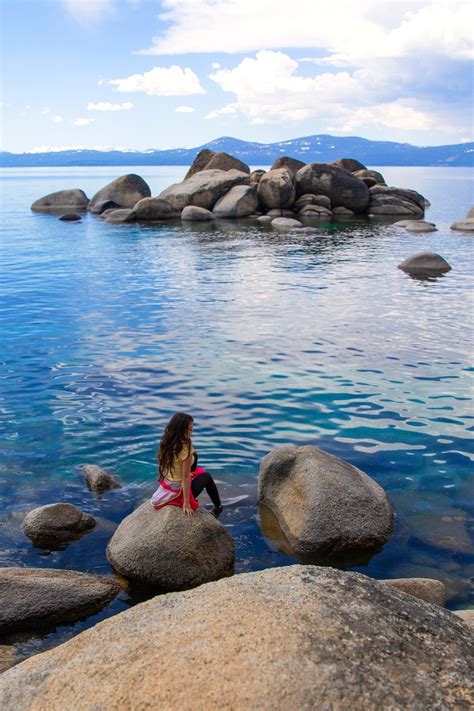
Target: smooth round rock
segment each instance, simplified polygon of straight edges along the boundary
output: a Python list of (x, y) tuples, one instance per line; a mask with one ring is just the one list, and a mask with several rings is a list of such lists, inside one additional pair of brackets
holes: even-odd
[(393, 531), (394, 515), (392, 507), (383, 489), (364, 472), (345, 461), (327, 453), (317, 447), (309, 445), (304, 447), (286, 446), (272, 451), (262, 459), (259, 473), (258, 492), (259, 502), (267, 507), (274, 513), (285, 536), (295, 555), (317, 562), (330, 564), (340, 562), (356, 564), (362, 555), (374, 553), (384, 545)]
[(426, 222), (422, 220), (408, 220), (406, 226), (405, 224), (405, 229), (410, 232), (415, 233), (425, 233), (437, 231), (437, 229), (435, 225)]
[(446, 600), (446, 588), (443, 582), (434, 579), (420, 578), (402, 578), (398, 579), (388, 579), (380, 580), (380, 582), (396, 588), (421, 600), (444, 607)]
[(423, 252), (408, 258), (398, 265), (398, 268), (408, 273), (414, 274), (431, 275), (439, 275), (450, 271), (451, 267), (445, 259), (436, 253)]
[[(253, 709), (361, 711), (384, 710), (472, 709), (474, 702), (474, 633), (464, 622), (446, 610), (428, 604), (360, 574), (312, 566), (289, 566), (234, 576), (193, 590), (154, 598), (103, 621), (56, 648), (33, 657), (0, 675), (0, 695), (4, 711), (63, 711), (70, 709), (152, 711), (159, 709), (191, 711), (221, 709), (240, 711)], [(181, 684), (174, 673), (180, 663), (184, 676)]]
[(236, 218), (250, 216), (258, 207), (257, 193), (254, 187), (243, 185), (238, 185), (233, 187), (221, 198), (217, 202), (214, 206), (213, 211), (216, 217), (225, 218)]
[(206, 169), (196, 173), (184, 181), (170, 186), (160, 193), (159, 197), (168, 201), (176, 210), (181, 211), (187, 206), (191, 205), (211, 210), (219, 199), (229, 191), (235, 185), (249, 185), (249, 174), (244, 171), (212, 169)]
[(250, 174), (250, 169), (248, 165), (234, 156), (224, 152), (220, 152), (213, 155), (206, 166), (206, 170), (210, 170), (217, 169), (226, 171), (235, 170), (249, 174)]
[(110, 211), (105, 219), (106, 222), (118, 224), (123, 223), (135, 222), (136, 214), (134, 210), (129, 208), (124, 208)]
[(123, 487), (120, 482), (114, 475), (110, 474), (98, 466), (96, 465), (89, 465), (87, 464), (82, 467), (83, 474), (87, 485), (90, 490), (98, 493), (102, 493), (106, 491)]
[(342, 158), (334, 161), (333, 165), (340, 167), (352, 173), (358, 171), (363, 170), (367, 170), (366, 166), (359, 161), (355, 159), (351, 158)]
[(464, 220), (456, 221), (451, 224), (450, 228), (453, 230), (469, 232), (474, 231), (474, 218), (465, 218)]
[(182, 210), (181, 215), (181, 219), (184, 221), (196, 221), (200, 222), (211, 221), (215, 219), (215, 216), (213, 212), (204, 208), (189, 205)]
[(257, 218), (257, 221), (263, 224), (270, 224), (274, 218), (270, 215), (262, 215)]
[(278, 217), (271, 220), (273, 221), (271, 223), (272, 228), (279, 230), (285, 230), (297, 228), (301, 228), (302, 224), (299, 220), (291, 218), (285, 217)]
[(179, 217), (179, 214), (167, 200), (150, 197), (141, 199), (134, 207), (135, 219), (138, 221), (175, 219)]
[(163, 591), (173, 591), (187, 589), (232, 574), (234, 566), (234, 542), (227, 529), (208, 512), (200, 507), (191, 517), (185, 516), (181, 508), (170, 505), (156, 511), (149, 502), (146, 502), (121, 522), (109, 543), (107, 550), (107, 556), (115, 570), (125, 577), (155, 586)]
[(24, 519), (21, 528), (25, 535), (32, 541), (35, 546), (45, 548), (54, 548), (74, 540), (93, 529), (96, 525), (93, 517), (80, 511), (77, 507), (69, 503), (54, 503), (36, 508), (29, 512)]
[(305, 163), (299, 160), (286, 156), (279, 156), (274, 162), (270, 169), (270, 170), (287, 169), (294, 177), (300, 168), (304, 167)]
[(295, 191), (292, 174), (285, 168), (281, 168), (276, 170), (271, 170), (265, 173), (261, 178), (259, 182), (257, 191), (259, 201), (265, 210), (276, 209), (283, 209), (290, 208), (293, 204), (295, 197)]
[(151, 196), (150, 188), (143, 178), (135, 174), (127, 174), (112, 181), (96, 193), (91, 200), (88, 207), (90, 211), (96, 214), (99, 209), (101, 213), (104, 209), (103, 204), (110, 200), (123, 208), (131, 209), (143, 198)]
[(323, 207), (329, 210), (331, 209), (331, 201), (329, 197), (325, 195), (304, 194), (297, 199), (294, 204), (294, 210), (300, 210), (305, 207), (311, 205)]
[(31, 206), (31, 211), (55, 211), (67, 209), (71, 210), (86, 210), (89, 203), (89, 199), (82, 189), (69, 189), (55, 192), (42, 197), (35, 201)]
[(186, 174), (184, 180), (186, 180), (191, 177), (196, 173), (201, 171), (205, 169), (211, 159), (216, 155), (214, 151), (205, 148), (198, 152)]
[(120, 586), (112, 579), (75, 571), (43, 568), (24, 568), (13, 567), (0, 569), (0, 633), (4, 634), (25, 630), (32, 630), (44, 625), (50, 626), (70, 621), (95, 613), (102, 608), (120, 592)]

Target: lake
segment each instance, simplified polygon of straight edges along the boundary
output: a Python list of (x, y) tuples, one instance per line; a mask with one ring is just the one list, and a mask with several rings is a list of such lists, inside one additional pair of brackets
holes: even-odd
[[(449, 230), (450, 223), (464, 217), (473, 200), (473, 172), (464, 168), (379, 168), (389, 185), (417, 189), (432, 202), (425, 218), (437, 224), (438, 232), (412, 235), (385, 222), (349, 221), (322, 225), (316, 235), (281, 234), (250, 220), (207, 224), (113, 225), (89, 214), (79, 223), (62, 223), (54, 216), (30, 212), (32, 201), (56, 189), (83, 188), (89, 196), (122, 173), (138, 172), (156, 193), (184, 176), (185, 167), (2, 169), (2, 280), (0, 285), (1, 355), (0, 566), (42, 566), (111, 574), (104, 549), (117, 523), (154, 490), (156, 447), (167, 419), (178, 410), (190, 411), (195, 418), (194, 442), (202, 463), (213, 473), (227, 505), (221, 520), (235, 538), (237, 573), (296, 562), (260, 534), (257, 511), (257, 481), (260, 458), (282, 444), (315, 444), (365, 470), (387, 491), (397, 513), (397, 529), (383, 550), (359, 571), (374, 577), (437, 577), (447, 584), (450, 609), (474, 607), (474, 516), (472, 366), (473, 334), (473, 236)], [(96, 530), (61, 550), (51, 552), (35, 549), (19, 529), (23, 515), (35, 506), (58, 501), (72, 502), (98, 519)], [(124, 592), (98, 615), (34, 635), (10, 635), (23, 656), (45, 649), (137, 601)], [(417, 281), (396, 268), (406, 257), (422, 251), (439, 252), (453, 269), (441, 278)], [(88, 462), (118, 473), (125, 486), (98, 499), (85, 488), (79, 467)]]

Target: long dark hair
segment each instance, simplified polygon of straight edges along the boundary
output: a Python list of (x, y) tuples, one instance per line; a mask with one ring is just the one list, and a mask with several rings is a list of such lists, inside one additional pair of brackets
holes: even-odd
[(162, 436), (157, 457), (159, 476), (160, 480), (164, 478), (165, 474), (171, 470), (174, 457), (182, 450), (183, 446), (191, 447), (191, 441), (188, 435), (188, 426), (194, 422), (192, 416), (186, 413), (176, 413), (169, 421)]

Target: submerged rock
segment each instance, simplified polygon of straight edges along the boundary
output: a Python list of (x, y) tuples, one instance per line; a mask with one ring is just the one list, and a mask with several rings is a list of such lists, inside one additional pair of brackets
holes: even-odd
[[(0, 677), (0, 691), (5, 711), (84, 709), (236, 709), (349, 709), (356, 711), (371, 709), (469, 709), (474, 703), (474, 633), (452, 613), (419, 600), (359, 574), (311, 566), (289, 566), (240, 575), (205, 585), (195, 590), (156, 597), (108, 619), (54, 649), (25, 661)], [(174, 683), (163, 670), (176, 669), (177, 660), (183, 660), (187, 683)]]
[(376, 552), (384, 545), (392, 533), (394, 522), (394, 512), (383, 489), (365, 473), (343, 460), (333, 456), (314, 446), (285, 446), (270, 453), (262, 459), (259, 475), (259, 501), (273, 511), (295, 555), (322, 563), (357, 562), (363, 554)]
[(80, 511), (77, 507), (69, 503), (54, 503), (36, 508), (29, 512), (24, 519), (21, 527), (23, 532), (32, 542), (36, 546), (42, 548), (56, 548), (77, 538), (92, 530), (95, 526), (95, 521), (93, 517)]
[(237, 218), (251, 215), (258, 207), (257, 193), (255, 189), (249, 186), (243, 185), (235, 186), (221, 198), (218, 200), (213, 209), (214, 214), (218, 217), (225, 218)]
[(439, 275), (447, 272), (451, 270), (451, 267), (445, 259), (436, 253), (423, 252), (408, 258), (398, 265), (398, 268), (408, 273), (418, 275)]
[(404, 226), (407, 231), (414, 233), (425, 233), (437, 231), (436, 226), (423, 220), (408, 220)]
[(217, 201), (235, 185), (249, 185), (249, 175), (245, 172), (234, 170), (221, 170), (215, 169), (211, 170), (207, 169), (196, 173), (190, 178), (180, 183), (175, 184), (163, 190), (159, 197), (168, 201), (179, 212), (189, 205), (200, 207), (211, 210)]
[(363, 181), (355, 177), (342, 168), (335, 165), (315, 163), (310, 163), (303, 168), (295, 175), (295, 184), (297, 197), (310, 193), (317, 195), (325, 195), (331, 199), (332, 208), (343, 206), (355, 212), (363, 212), (367, 209), (369, 202), (369, 190)]
[(135, 174), (127, 174), (112, 181), (96, 193), (91, 200), (89, 204), (88, 209), (95, 214), (100, 214), (104, 209), (103, 204), (110, 200), (117, 204), (121, 208), (132, 208), (143, 198), (150, 197), (151, 193), (150, 189), (146, 182), (139, 176)]
[(474, 555), (474, 545), (466, 529), (466, 523), (469, 517), (463, 510), (452, 507), (445, 507), (438, 514), (431, 511), (423, 512), (407, 518), (407, 524), (412, 535), (426, 545), (450, 552)]
[(68, 213), (61, 215), (58, 219), (61, 221), (70, 222), (74, 222), (81, 221), (82, 218), (80, 214), (76, 213)]
[(98, 466), (96, 465), (90, 465), (86, 464), (82, 468), (85, 480), (89, 490), (100, 493), (122, 487), (122, 485), (118, 479), (113, 475), (108, 473)]
[(173, 591), (187, 589), (232, 574), (234, 565), (234, 542), (226, 528), (204, 509), (200, 508), (190, 517), (185, 516), (181, 508), (169, 505), (157, 511), (147, 501), (122, 521), (109, 543), (107, 550), (107, 556), (115, 570), (125, 577), (155, 586), (164, 591)]
[(292, 206), (295, 198), (295, 191), (292, 174), (285, 168), (280, 169), (268, 171), (261, 178), (259, 182), (257, 191), (260, 204), (267, 210), (275, 209), (284, 209)]
[(0, 569), (0, 633), (4, 634), (23, 630), (32, 630), (45, 625), (51, 626), (73, 620), (95, 613), (103, 607), (119, 593), (120, 587), (111, 579), (79, 572), (42, 568), (22, 568), (13, 567)]
[(160, 198), (154, 197), (142, 198), (134, 207), (135, 218), (137, 221), (148, 220), (162, 220), (175, 219), (179, 217), (179, 214), (169, 202)]
[(89, 204), (89, 200), (86, 194), (81, 189), (71, 189), (54, 192), (36, 200), (31, 206), (31, 211), (49, 211), (64, 210), (65, 208), (77, 210), (86, 210)]

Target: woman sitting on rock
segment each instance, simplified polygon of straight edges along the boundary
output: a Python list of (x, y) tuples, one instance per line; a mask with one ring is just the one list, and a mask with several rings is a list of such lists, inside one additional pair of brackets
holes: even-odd
[(182, 507), (184, 514), (190, 517), (199, 505), (196, 499), (205, 488), (214, 506), (211, 512), (218, 519), (223, 509), (216, 485), (211, 475), (203, 467), (197, 467), (197, 456), (192, 444), (193, 419), (191, 415), (184, 413), (177, 413), (169, 421), (161, 440), (158, 454), (159, 486), (152, 497), (151, 502), (155, 510), (169, 504)]

